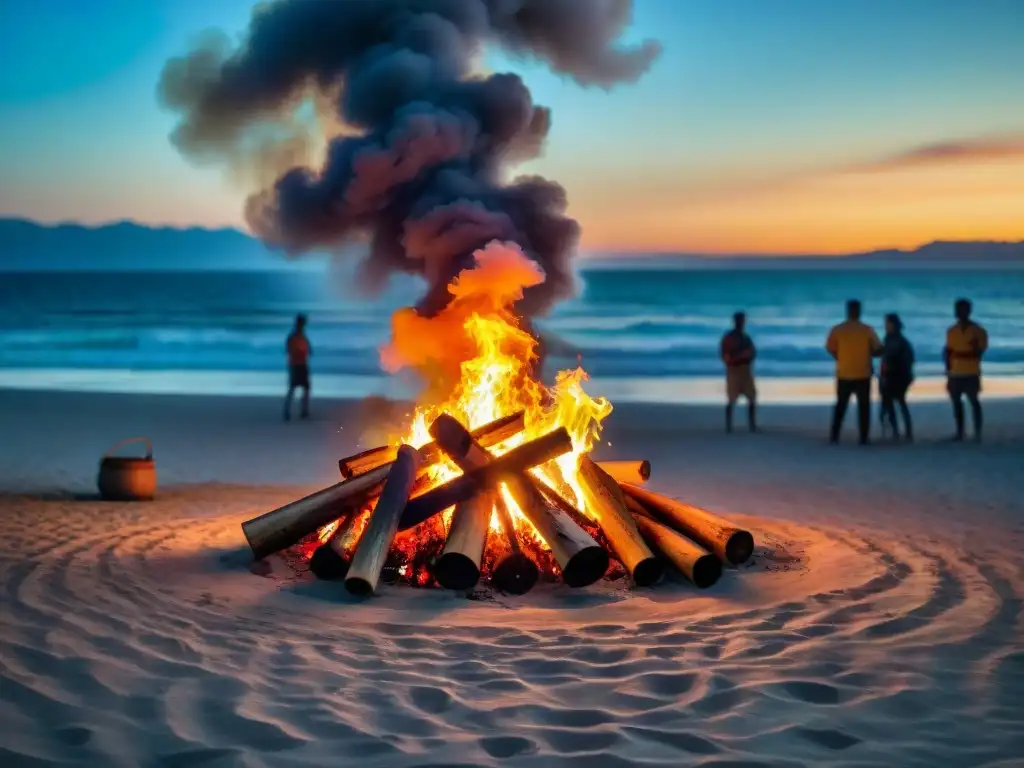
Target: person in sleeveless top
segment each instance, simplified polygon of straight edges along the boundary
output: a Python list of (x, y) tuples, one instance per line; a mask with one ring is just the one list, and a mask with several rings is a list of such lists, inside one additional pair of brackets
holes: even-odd
[(303, 389), (300, 415), (304, 420), (309, 417), (310, 376), (309, 365), (309, 359), (312, 354), (312, 347), (305, 333), (305, 329), (307, 320), (305, 315), (299, 313), (295, 319), (294, 326), (286, 341), (286, 353), (288, 361), (289, 385), (284, 404), (284, 421), (290, 420), (290, 414), (291, 404), (295, 390), (299, 388)]
[(971, 408), (975, 440), (981, 441), (983, 416), (979, 397), (981, 390), (981, 358), (988, 348), (988, 333), (983, 327), (971, 320), (972, 304), (968, 299), (958, 299), (955, 304), (956, 323), (948, 329), (943, 354), (947, 379), (947, 388), (953, 407), (956, 431), (953, 440), (958, 442), (964, 439), (964, 415), (963, 398), (967, 398)]

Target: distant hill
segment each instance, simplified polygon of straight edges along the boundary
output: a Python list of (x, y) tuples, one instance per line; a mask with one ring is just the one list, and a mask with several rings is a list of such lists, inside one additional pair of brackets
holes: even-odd
[[(0, 271), (65, 270), (69, 271), (198, 270), (264, 270), (302, 267), (317, 268), (321, 260), (308, 258), (293, 261), (268, 249), (250, 235), (233, 228), (216, 229), (153, 227), (127, 222), (92, 227), (75, 224), (46, 225), (23, 219), (0, 217)], [(625, 264), (633, 268), (712, 268), (726, 266), (796, 268), (812, 266), (857, 266), (866, 268), (977, 265), (993, 266), (1024, 265), (1024, 241), (1020, 242), (934, 242), (912, 250), (884, 250), (841, 256), (796, 255), (792, 256), (671, 254), (633, 254), (585, 260), (586, 268), (612, 268)]]
[(0, 218), (0, 270), (13, 271), (55, 270), (124, 271), (149, 270), (255, 270), (287, 268), (294, 263), (264, 247), (260, 242), (245, 233), (233, 228), (222, 229), (151, 227), (128, 222), (93, 227), (74, 224), (44, 225), (24, 219)]

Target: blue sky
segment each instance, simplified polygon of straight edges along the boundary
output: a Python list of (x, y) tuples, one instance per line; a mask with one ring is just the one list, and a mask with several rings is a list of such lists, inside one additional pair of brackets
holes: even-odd
[[(521, 72), (538, 102), (554, 107), (554, 124), (545, 155), (529, 167), (564, 183), (590, 249), (825, 252), (961, 237), (1023, 237), (1024, 187), (1024, 150), (1015, 142), (1024, 136), (1024, 14), (1020, 0), (949, 2), (921, 0), (812, 2), (808, 0), (636, 0), (631, 39), (658, 38), (665, 51), (644, 80), (615, 90), (583, 89), (533, 64), (491, 55), (488, 66)], [(192, 168), (174, 152), (167, 139), (175, 119), (158, 108), (154, 87), (166, 59), (184, 52), (197, 34), (213, 26), (241, 34), (253, 3), (242, 0), (0, 0), (0, 212), (49, 220), (74, 219), (95, 222), (126, 218), (178, 224), (239, 224), (244, 193), (215, 171)], [(911, 167), (887, 160), (951, 142), (966, 152)], [(961, 222), (949, 222), (951, 210), (959, 211)]]

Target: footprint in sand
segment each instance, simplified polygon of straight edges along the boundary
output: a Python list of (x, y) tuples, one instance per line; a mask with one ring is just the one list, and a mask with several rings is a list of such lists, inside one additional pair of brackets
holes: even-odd
[(492, 757), (499, 759), (507, 759), (519, 755), (536, 752), (538, 748), (536, 742), (526, 738), (515, 736), (503, 736), (499, 737), (485, 737), (480, 739), (478, 743), (485, 752)]
[(826, 749), (837, 751), (843, 750), (860, 743), (861, 739), (838, 730), (828, 729), (797, 728), (793, 730), (797, 736)]
[(452, 698), (447, 692), (440, 688), (425, 686), (410, 687), (409, 694), (413, 704), (422, 711), (429, 714), (441, 713), (449, 709), (452, 703)]
[(782, 684), (782, 689), (791, 697), (807, 703), (822, 705), (837, 705), (840, 701), (840, 690), (827, 684), (809, 681), (790, 681)]

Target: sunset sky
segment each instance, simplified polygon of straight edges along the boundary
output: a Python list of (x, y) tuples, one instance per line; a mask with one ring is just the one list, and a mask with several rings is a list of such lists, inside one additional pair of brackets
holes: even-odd
[[(834, 0), (637, 0), (631, 39), (656, 38), (665, 51), (642, 81), (610, 91), (583, 89), (535, 65), (490, 55), (487, 67), (521, 73), (539, 103), (554, 107), (553, 127), (545, 155), (524, 169), (554, 178), (566, 187), (588, 251), (767, 253), (837, 253), (892, 246), (911, 247), (933, 239), (1024, 239), (1024, 20), (1020, 0)], [(178, 156), (167, 140), (175, 117), (160, 110), (154, 93), (160, 70), (167, 58), (184, 53), (196, 34), (210, 27), (243, 31), (252, 3), (246, 0), (0, 0), (0, 214), (94, 223), (127, 218), (149, 223), (240, 225), (244, 191), (215, 171), (194, 169)]]

